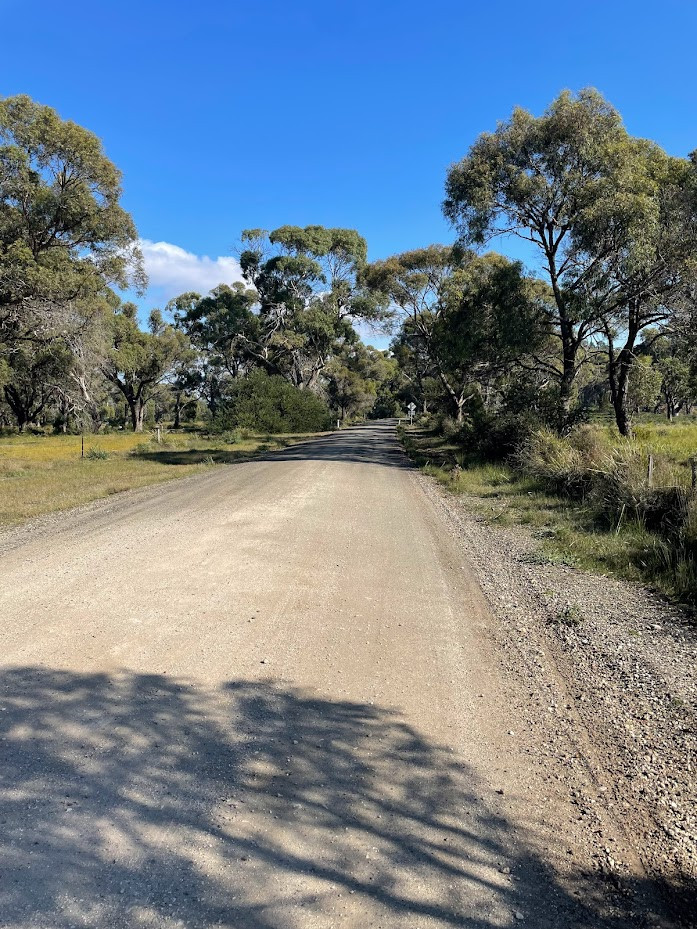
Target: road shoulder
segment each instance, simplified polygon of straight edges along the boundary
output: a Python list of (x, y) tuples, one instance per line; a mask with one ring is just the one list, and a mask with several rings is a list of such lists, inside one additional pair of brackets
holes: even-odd
[(537, 564), (529, 557), (536, 547), (535, 539), (524, 528), (490, 526), (463, 497), (455, 497), (427, 476), (415, 475), (472, 567), (497, 621), (492, 631), (503, 666), (520, 697), (516, 712), (537, 735), (533, 761), (553, 782), (563, 778), (563, 789), (591, 841), (587, 851), (597, 873), (620, 894), (636, 893), (637, 858), (658, 887), (678, 902), (684, 919), (694, 919), (697, 848), (697, 796), (694, 668), (697, 664), (697, 635), (694, 627), (682, 613), (638, 585), (591, 575), (569, 567)]

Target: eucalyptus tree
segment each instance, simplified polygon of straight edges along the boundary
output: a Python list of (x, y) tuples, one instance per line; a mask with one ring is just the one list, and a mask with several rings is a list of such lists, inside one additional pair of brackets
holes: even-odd
[(55, 111), (23, 95), (0, 99), (0, 341), (9, 350), (20, 340), (45, 341), (52, 339), (57, 328), (64, 332), (71, 322), (70, 311), (72, 302), (102, 294), (106, 285), (143, 285), (144, 277), (135, 227), (129, 214), (120, 206), (121, 174), (105, 155), (98, 137), (72, 122), (62, 120)]
[(121, 392), (128, 406), (134, 432), (143, 432), (147, 402), (154, 397), (160, 385), (175, 373), (178, 363), (189, 350), (189, 345), (186, 335), (163, 321), (161, 314), (154, 310), (150, 317), (150, 332), (142, 331), (138, 324), (136, 306), (130, 302), (117, 307), (111, 320), (109, 345), (103, 363), (103, 375)]
[(4, 398), (12, 413), (21, 432), (28, 426), (33, 423), (38, 425), (41, 417), (48, 413), (66, 394), (66, 384), (71, 361), (70, 355), (65, 345), (59, 341), (36, 348), (32, 346), (17, 346), (9, 356), (3, 386)]
[(385, 308), (378, 297), (364, 284), (367, 249), (365, 241), (355, 230), (316, 226), (283, 226), (270, 232), (259, 229), (245, 230), (242, 234), (243, 249), (239, 255), (244, 278), (256, 293), (259, 328), (256, 349), (250, 343), (248, 350), (256, 363), (272, 374), (280, 374), (299, 388), (317, 388), (321, 374), (339, 345), (354, 338), (353, 322), (359, 321), (376, 322), (383, 317)]
[(449, 394), (456, 404), (456, 421), (461, 422), (465, 405), (496, 390), (501, 380), (543, 345), (548, 330), (546, 292), (539, 282), (524, 275), (522, 264), (492, 252), (471, 260), (454, 272), (447, 285), (443, 310), (435, 320), (431, 335), (431, 349), (439, 371), (444, 371)]
[(436, 400), (441, 392), (433, 374), (432, 365), (421, 340), (415, 336), (408, 322), (404, 322), (395, 335), (390, 344), (390, 351), (398, 366), (399, 372), (399, 387), (396, 395), (407, 404), (412, 401), (419, 405), (424, 414), (430, 412), (432, 400)]
[(257, 358), (260, 346), (260, 333), (259, 318), (251, 311), (257, 300), (256, 292), (237, 282), (231, 285), (221, 284), (205, 296), (192, 292), (185, 293), (168, 302), (167, 309), (172, 315), (176, 326), (187, 334), (193, 345), (204, 354), (212, 365), (222, 369), (232, 378), (240, 376)]
[(394, 347), (401, 358), (406, 372), (418, 386), (423, 402), (425, 398), (425, 381), (429, 378), (436, 378), (447, 395), (455, 417), (461, 420), (466, 397), (451, 381), (445, 366), (436, 351), (433, 338), (434, 326), (446, 309), (448, 292), (452, 276), (457, 268), (463, 267), (474, 255), (458, 247), (435, 244), (428, 247), (409, 251), (373, 262), (365, 269), (364, 280), (373, 293), (383, 295), (383, 301), (390, 306), (393, 317), (401, 324), (401, 331)]
[(378, 400), (381, 404), (380, 415), (393, 415), (395, 406), (394, 395), (398, 380), (398, 362), (388, 352), (377, 349), (357, 339), (352, 343), (346, 343), (327, 365), (324, 372), (325, 392), (330, 405), (338, 413), (341, 420), (370, 414)]
[(460, 162), (451, 167), (447, 178), (444, 211), (467, 243), (480, 245), (503, 233), (520, 237), (535, 245), (553, 293), (551, 320), (561, 347), (556, 373), (560, 398), (560, 426), (569, 421), (576, 375), (588, 356), (587, 343), (594, 338), (615, 339), (621, 334), (629, 336), (617, 354), (611, 345), (610, 368), (618, 426), (625, 432), (626, 381), (637, 333), (662, 318), (678, 266), (684, 265), (685, 253), (673, 231), (678, 224), (682, 165), (650, 143), (629, 136), (616, 110), (595, 90), (585, 89), (576, 96), (564, 91), (538, 119), (520, 107), (492, 133), (483, 133)]
[(578, 234), (579, 249), (605, 253), (604, 261), (597, 263), (578, 290), (602, 321), (610, 394), (617, 426), (621, 434), (627, 436), (632, 432), (632, 406), (629, 395), (631, 373), (635, 362), (640, 338), (646, 330), (655, 329), (658, 333), (673, 329), (686, 304), (691, 306), (697, 274), (697, 224), (689, 199), (690, 168), (687, 160), (670, 157), (657, 146), (643, 140), (632, 140), (627, 155), (629, 192), (613, 210), (599, 210), (596, 215), (590, 214)]
[(409, 347), (410, 363), (415, 366), (417, 379), (437, 378), (447, 399), (450, 410), (456, 422), (463, 422), (466, 406), (488, 385), (517, 362), (524, 355), (534, 351), (546, 334), (546, 293), (539, 283), (525, 277), (521, 264), (493, 253), (478, 256), (457, 246), (434, 245), (376, 262), (367, 269), (366, 277), (373, 288), (386, 294), (402, 321), (401, 343)]

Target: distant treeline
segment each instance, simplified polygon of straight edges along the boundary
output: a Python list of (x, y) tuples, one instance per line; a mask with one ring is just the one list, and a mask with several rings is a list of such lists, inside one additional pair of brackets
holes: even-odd
[[(631, 435), (633, 416), (643, 409), (673, 417), (690, 409), (697, 394), (696, 308), (697, 168), (694, 157), (670, 157), (655, 143), (628, 135), (617, 112), (595, 90), (561, 94), (540, 118), (518, 109), (493, 132), (484, 133), (447, 173), (444, 210), (458, 237), (454, 244), (428, 246), (369, 264), (365, 240), (354, 230), (316, 226), (244, 230), (239, 260), (244, 281), (203, 294), (185, 293), (151, 314), (146, 329), (139, 324), (135, 305), (121, 301), (117, 292), (146, 285), (134, 222), (120, 205), (120, 175), (93, 134), (22, 95), (0, 100), (0, 425), (22, 429), (32, 425), (64, 429), (128, 425), (138, 432), (147, 420), (232, 422), (253, 408), (250, 391), (265, 397), (258, 409), (289, 407), (291, 394), (313, 396), (325, 420), (399, 414), (411, 399), (422, 409), (454, 423), (474, 443), (512, 449), (535, 424), (563, 433), (595, 411), (611, 414), (621, 434)], [(485, 248), (508, 237), (521, 237), (539, 257), (532, 268)], [(364, 344), (358, 334), (371, 329), (392, 333), (391, 350), (380, 351)]]

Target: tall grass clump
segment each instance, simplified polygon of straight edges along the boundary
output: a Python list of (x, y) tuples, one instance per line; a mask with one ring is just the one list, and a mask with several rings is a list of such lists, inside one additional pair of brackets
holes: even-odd
[(643, 543), (636, 556), (644, 573), (660, 580), (661, 587), (684, 600), (694, 601), (697, 596), (697, 498), (686, 482), (687, 470), (666, 454), (654, 453), (645, 441), (620, 440), (603, 430), (590, 426), (581, 426), (564, 438), (547, 429), (534, 430), (519, 446), (513, 459), (515, 469), (532, 478), (549, 492), (581, 502), (599, 529), (617, 533), (624, 527), (633, 527), (636, 535), (650, 536), (649, 544)]

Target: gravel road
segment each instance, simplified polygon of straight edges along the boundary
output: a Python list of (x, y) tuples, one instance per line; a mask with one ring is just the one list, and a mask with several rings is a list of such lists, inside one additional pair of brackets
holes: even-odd
[[(469, 927), (609, 928), (674, 925), (644, 872), (627, 826), (603, 804), (599, 783), (603, 770), (580, 720), (572, 742), (552, 715), (543, 720), (534, 682), (514, 669), (502, 641), (502, 626), (490, 608), (447, 515), (403, 456), (389, 422), (340, 432), (266, 457), (120, 497), (4, 533), (0, 561), (0, 926), (16, 929), (87, 927), (286, 929)], [(598, 866), (598, 845), (612, 850), (620, 875)]]

